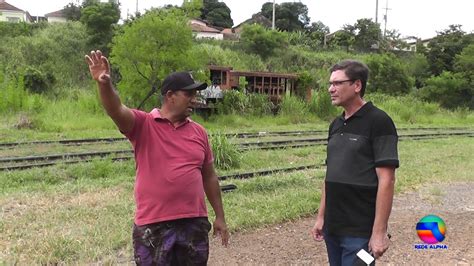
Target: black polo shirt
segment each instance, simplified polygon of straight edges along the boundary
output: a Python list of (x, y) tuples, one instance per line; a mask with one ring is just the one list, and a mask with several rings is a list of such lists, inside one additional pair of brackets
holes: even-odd
[(360, 237), (370, 237), (375, 217), (375, 207), (378, 184), (378, 180), (375, 168), (382, 166), (399, 167), (397, 147), (398, 137), (395, 126), (391, 118), (383, 111), (374, 106), (371, 102), (368, 102), (347, 120), (344, 119), (344, 113), (332, 122), (329, 129), (327, 152), (327, 170), (325, 182), (326, 203), (324, 228), (331, 234)]

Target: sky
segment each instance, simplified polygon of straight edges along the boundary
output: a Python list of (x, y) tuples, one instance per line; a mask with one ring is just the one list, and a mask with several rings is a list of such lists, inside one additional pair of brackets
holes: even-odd
[[(383, 32), (385, 25), (384, 17), (388, 1), (387, 29), (396, 29), (403, 36), (414, 36), (425, 39), (436, 36), (436, 32), (446, 29), (452, 24), (461, 24), (464, 31), (469, 33), (474, 31), (474, 21), (472, 14), (474, 7), (474, 0), (379, 0), (378, 19)], [(312, 22), (320, 21), (329, 27), (331, 32), (336, 31), (346, 24), (354, 25), (359, 18), (372, 18), (375, 22), (376, 4), (377, 0), (301, 0), (308, 8), (308, 14)], [(6, 2), (26, 11), (35, 16), (42, 16), (47, 13), (59, 10), (71, 2), (83, 2), (79, 0), (6, 0)], [(231, 10), (231, 16), (234, 22), (234, 26), (249, 18), (255, 13), (259, 12), (263, 4), (272, 0), (223, 0)], [(181, 5), (183, 1), (179, 0), (120, 0), (122, 18), (126, 18), (128, 13), (133, 14), (136, 10), (137, 1), (140, 13), (152, 7), (159, 7), (168, 4)], [(292, 0), (276, 1), (276, 3), (291, 2)]]

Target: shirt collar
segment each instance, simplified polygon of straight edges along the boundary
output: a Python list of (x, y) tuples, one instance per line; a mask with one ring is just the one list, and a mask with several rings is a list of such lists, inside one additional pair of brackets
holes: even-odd
[[(362, 117), (373, 107), (373, 103), (370, 101), (368, 102), (366, 102), (357, 112), (352, 115), (349, 119), (353, 117)], [(343, 112), (340, 117), (343, 120), (345, 120), (345, 112)]]
[[(161, 114), (160, 110), (158, 108), (154, 108), (150, 113), (153, 119), (156, 121), (162, 120), (163, 121), (169, 121), (168, 119), (163, 117)], [(188, 123), (192, 121), (188, 116), (184, 121), (177, 126), (178, 127)]]

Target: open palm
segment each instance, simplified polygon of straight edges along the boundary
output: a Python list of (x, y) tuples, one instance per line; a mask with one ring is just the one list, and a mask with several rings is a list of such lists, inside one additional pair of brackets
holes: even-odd
[(109, 82), (110, 80), (110, 65), (106, 57), (102, 55), (102, 51), (96, 50), (98, 51), (92, 51), (89, 55), (85, 55), (86, 61), (88, 64), (89, 68), (92, 78), (98, 82), (103, 83)]

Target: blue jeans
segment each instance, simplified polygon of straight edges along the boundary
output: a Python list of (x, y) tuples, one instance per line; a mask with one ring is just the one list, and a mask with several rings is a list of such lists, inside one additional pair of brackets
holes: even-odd
[[(330, 266), (339, 266), (366, 265), (356, 254), (362, 249), (368, 251), (368, 245), (369, 239), (367, 238), (344, 236), (339, 236), (331, 235), (325, 232), (324, 237), (327, 248), (327, 250)], [(374, 262), (370, 265), (375, 265), (375, 260)]]

